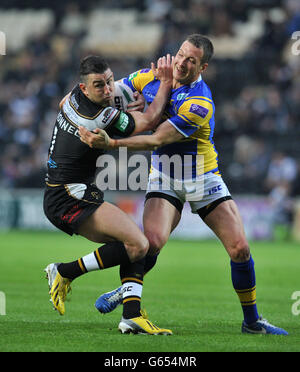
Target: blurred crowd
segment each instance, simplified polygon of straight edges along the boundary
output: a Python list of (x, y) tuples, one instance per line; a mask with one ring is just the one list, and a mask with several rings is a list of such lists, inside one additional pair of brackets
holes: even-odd
[[(48, 33), (32, 38), (20, 51), (0, 57), (0, 79), (1, 83), (0, 100), (0, 188), (43, 187), (45, 174), (48, 149), (59, 101), (72, 87), (76, 81), (79, 61), (82, 56), (82, 49), (78, 48), (83, 36), (81, 32), (71, 34), (63, 31), (60, 26), (66, 13), (82, 14), (96, 8), (135, 8), (152, 22), (158, 22), (163, 25), (163, 36), (157, 50), (153, 50), (153, 58), (168, 52), (175, 53), (185, 36), (191, 33), (202, 33), (212, 37), (215, 42), (224, 40), (222, 53), (216, 54), (203, 78), (211, 88), (216, 106), (215, 144), (220, 154), (220, 165), (221, 171), (232, 193), (248, 193), (269, 194), (279, 208), (284, 207), (289, 214), (289, 198), (300, 193), (299, 171), (300, 149), (298, 142), (300, 131), (300, 57), (292, 53), (292, 33), (300, 29), (300, 2), (296, 0), (174, 0), (143, 0), (111, 1), (59, 2), (27, 0), (23, 7), (50, 7), (55, 15), (55, 23)], [(261, 34), (250, 42), (245, 53), (239, 56), (237, 45), (242, 40), (235, 24), (246, 24), (254, 10), (260, 10), (263, 17), (263, 29)], [(149, 59), (130, 57), (126, 59), (110, 58), (109, 61), (117, 79), (138, 69), (149, 65)], [(5, 8), (22, 6), (22, 1), (3, 0), (0, 7)]]

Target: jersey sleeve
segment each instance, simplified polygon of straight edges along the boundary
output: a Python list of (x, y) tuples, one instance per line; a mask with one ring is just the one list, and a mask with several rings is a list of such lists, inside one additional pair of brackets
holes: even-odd
[(130, 113), (126, 113), (122, 111), (119, 111), (119, 114), (106, 130), (106, 131), (110, 137), (127, 137), (131, 135), (135, 128), (135, 122), (131, 114)]
[(100, 110), (100, 112), (94, 117), (89, 118), (81, 116), (73, 110), (65, 110), (64, 114), (67, 114), (67, 117), (78, 125), (82, 125), (89, 130), (92, 131), (97, 128), (105, 130), (111, 137), (115, 136), (122, 137), (127, 137), (134, 131), (135, 127), (135, 122), (131, 114), (121, 111), (113, 107), (108, 106)]
[(155, 79), (155, 78), (151, 69), (143, 69), (135, 72), (131, 74), (127, 77), (123, 79), (122, 78), (122, 82), (129, 86), (131, 90), (136, 91), (142, 93), (143, 88), (151, 81)]
[(183, 136), (188, 137), (194, 134), (198, 130), (210, 121), (214, 110), (212, 101), (209, 99), (197, 97), (191, 97), (186, 99), (180, 107), (179, 107), (176, 115), (168, 119), (168, 120)]

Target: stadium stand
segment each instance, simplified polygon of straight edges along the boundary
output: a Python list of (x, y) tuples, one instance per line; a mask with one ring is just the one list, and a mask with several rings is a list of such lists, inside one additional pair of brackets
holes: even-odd
[(105, 10), (101, 10), (93, 11), (88, 18), (87, 23), (87, 33), (86, 37), (83, 41), (85, 48), (90, 48), (100, 52), (108, 57), (114, 57), (119, 58), (128, 56), (135, 57), (152, 56), (153, 52), (157, 47), (162, 35), (162, 29), (159, 24), (149, 22), (139, 22), (139, 18), (138, 13), (134, 10), (124, 10), (121, 12), (117, 10)]
[(300, 112), (300, 57), (291, 53), (292, 33), (300, 29), (300, 7), (298, 1), (265, 0), (206, 1), (190, 0), (114, 1), (56, 2), (31, 0), (26, 2), (18, 1), (1, 1), (0, 26), (7, 36), (7, 54), (0, 57), (0, 79), (2, 88), (0, 94), (0, 186), (6, 188), (20, 188), (43, 187), (48, 145), (59, 101), (64, 94), (69, 91), (75, 82), (78, 62), (81, 57), (89, 53), (100, 53), (108, 58), (117, 79), (141, 67), (148, 66), (157, 56), (170, 51), (174, 53), (185, 35), (196, 32), (203, 33), (211, 37), (215, 45), (215, 57), (204, 77), (212, 90), (216, 105), (216, 120), (215, 143), (221, 155), (220, 164), (224, 179), (229, 181), (232, 193), (250, 193), (267, 194), (272, 191), (266, 185), (266, 176), (275, 150), (285, 152), (294, 162), (295, 176), (291, 182), (290, 195), (298, 195), (300, 191), (299, 172), (300, 149), (298, 144)]
[(0, 19), (1, 31), (5, 33), (7, 40), (7, 44), (11, 52), (17, 51), (24, 47), (31, 38), (36, 35), (40, 35), (50, 30), (53, 26), (54, 17), (53, 12), (47, 9), (37, 10), (28, 9), (26, 10), (10, 9), (12, 10), (2, 10), (0, 13)]

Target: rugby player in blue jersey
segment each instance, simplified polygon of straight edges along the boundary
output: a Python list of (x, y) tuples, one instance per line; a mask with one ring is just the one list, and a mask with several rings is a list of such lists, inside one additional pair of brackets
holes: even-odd
[[(208, 63), (213, 54), (213, 46), (209, 39), (199, 34), (189, 35), (180, 47), (174, 59), (173, 72), (173, 87), (168, 105), (166, 106), (164, 120), (151, 135), (142, 135), (119, 139), (112, 139), (103, 131), (99, 130), (97, 134), (89, 132), (84, 128), (79, 129), (81, 140), (92, 147), (111, 149), (126, 147), (131, 151), (152, 150), (152, 160), (143, 218), (144, 232), (150, 243), (149, 253), (146, 258), (145, 273), (155, 265), (158, 254), (180, 221), (183, 204), (188, 201), (193, 213), (197, 213), (200, 217), (222, 242), (230, 258), (232, 283), (241, 303), (244, 319), (242, 323), (242, 333), (288, 335), (285, 330), (272, 325), (258, 314), (256, 303), (256, 285), (254, 263), (244, 231), (242, 220), (235, 202), (221, 176), (218, 166), (218, 155), (213, 139), (215, 123), (214, 114), (215, 109), (210, 89), (203, 80), (201, 74), (208, 67)], [(150, 69), (142, 69), (122, 80), (134, 91), (140, 91), (150, 106), (160, 85)], [(100, 296), (95, 305), (100, 312), (109, 312), (122, 302), (122, 287)], [(175, 155), (180, 157), (179, 168), (166, 173), (159, 162), (163, 154), (170, 158)]]

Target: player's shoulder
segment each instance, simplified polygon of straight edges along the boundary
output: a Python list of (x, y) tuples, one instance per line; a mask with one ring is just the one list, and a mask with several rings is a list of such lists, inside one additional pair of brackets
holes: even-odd
[(71, 93), (70, 97), (66, 100), (62, 107), (62, 111), (66, 119), (70, 122), (76, 126), (83, 126), (90, 130), (97, 128), (104, 128), (108, 126), (116, 120), (120, 116), (120, 111), (114, 107), (110, 106), (106, 107), (92, 107), (76, 100), (76, 96)]
[(148, 68), (144, 68), (136, 71), (132, 73), (127, 77), (123, 79), (123, 83), (124, 83), (134, 90), (142, 91), (143, 88), (152, 81), (156, 79), (155, 78), (152, 70)]
[(211, 94), (210, 90), (203, 80), (199, 78), (199, 80), (191, 84), (189, 88), (182, 98), (183, 98), (178, 106), (178, 114), (184, 115), (186, 117), (190, 120), (195, 121), (210, 119), (214, 112), (214, 105)]
[(209, 87), (202, 78), (200, 75), (199, 79), (191, 84), (190, 83), (190, 88), (188, 93), (187, 98), (197, 97), (201, 99), (204, 99), (212, 103), (213, 103), (213, 100), (211, 91)]
[(136, 71), (132, 73), (128, 76), (128, 80), (130, 81), (138, 77), (139, 78), (141, 79), (146, 78), (154, 78), (154, 76), (153, 71), (149, 68), (145, 68)]
[(196, 103), (201, 101), (204, 106), (210, 107), (214, 108), (214, 104), (210, 88), (209, 89), (208, 85), (201, 79), (191, 84), (188, 93), (185, 97), (184, 101), (187, 105), (188, 104)]
[(68, 98), (63, 105), (63, 111), (69, 112), (74, 111), (78, 116), (83, 118), (92, 120), (98, 116), (104, 109), (87, 98), (81, 90), (78, 83), (72, 90)]

